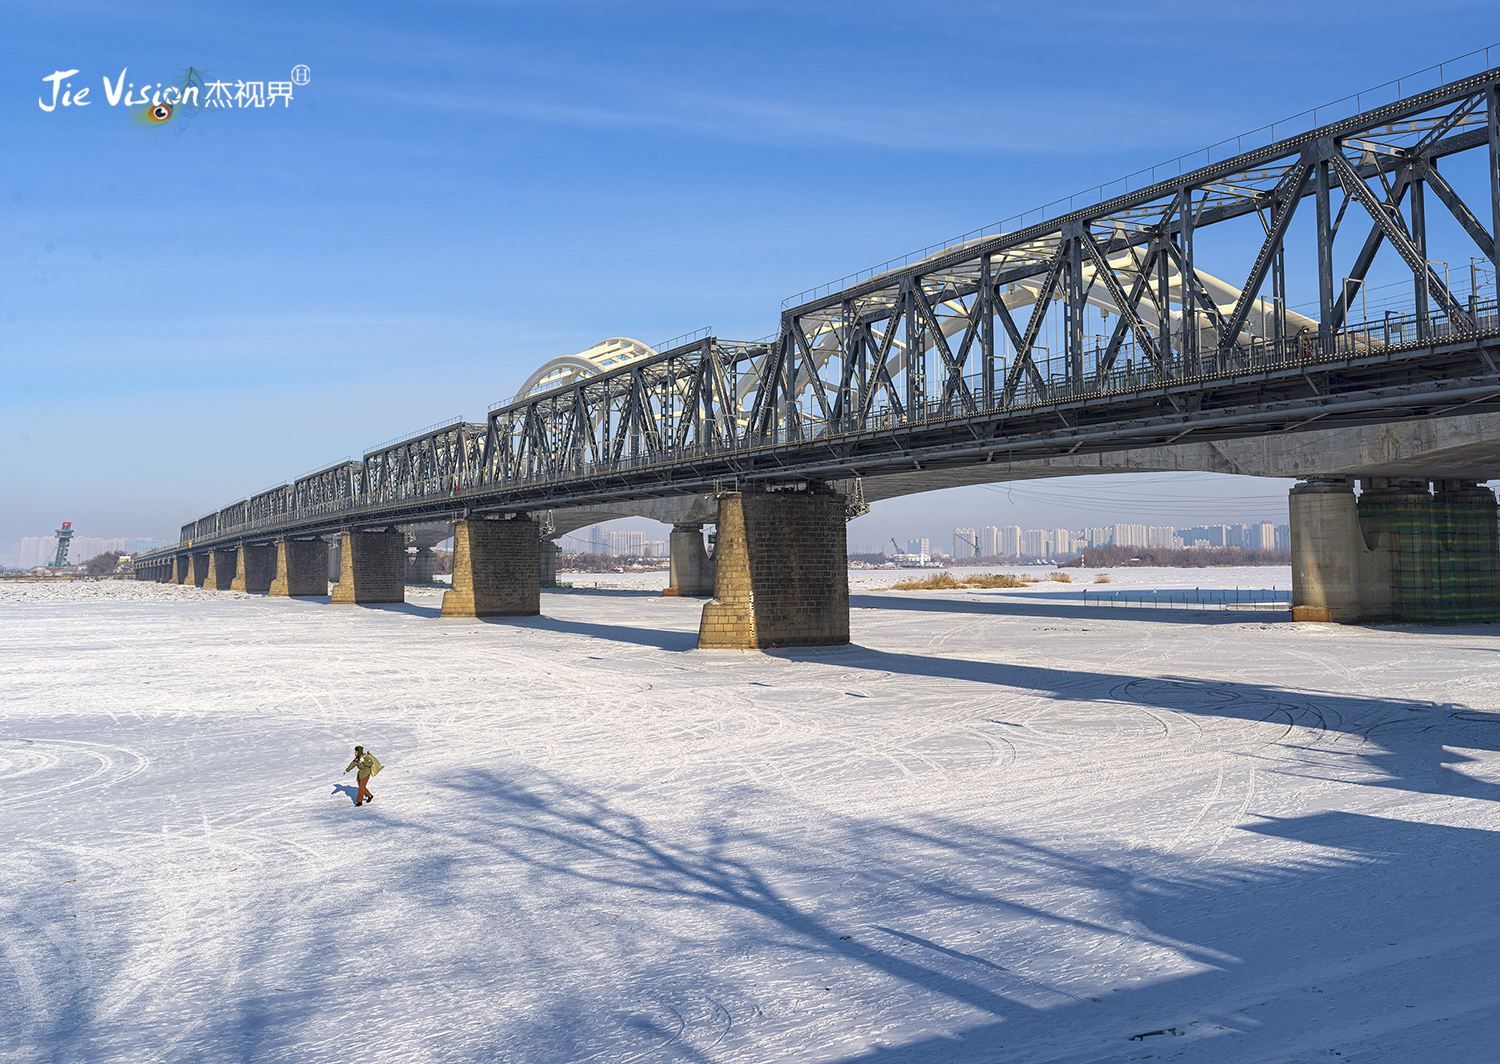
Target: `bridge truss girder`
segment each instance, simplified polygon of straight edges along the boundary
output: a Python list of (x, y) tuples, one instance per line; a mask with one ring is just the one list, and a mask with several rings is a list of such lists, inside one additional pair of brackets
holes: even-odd
[[(1425, 217), (1427, 189), (1494, 266), (1500, 208), (1500, 71), (1489, 71), (1008, 234), (962, 245), (785, 311), (776, 340), (751, 344), (707, 338), (494, 409), (483, 426), (454, 422), (281, 485), (184, 526), (183, 545), (327, 532), (475, 513), (584, 506), (615, 500), (708, 492), (728, 485), (800, 478), (829, 479), (1160, 445), (1184, 438), (1215, 439), (1488, 410), (1500, 403), (1497, 308), (1459, 302), (1427, 259)], [(1348, 310), (1381, 250), (1400, 259), (1412, 276), (1414, 309), (1397, 333), (1347, 325)], [(1254, 216), (1265, 236), (1237, 288), (1203, 271), (1194, 239), (1211, 226)], [(1296, 316), (1286, 307), (1287, 234), (1305, 199), (1314, 199), (1319, 317)], [(1477, 213), (1442, 176), (1440, 160), (1469, 151), (1486, 153), (1491, 210)], [(1335, 284), (1332, 252), (1338, 233), (1362, 216), (1367, 225), (1350, 276)], [(1088, 349), (1082, 322), (1089, 305), (1117, 314), (1109, 339)], [(1058, 356), (1043, 358), (1039, 338), (1052, 313), (1063, 343)]]

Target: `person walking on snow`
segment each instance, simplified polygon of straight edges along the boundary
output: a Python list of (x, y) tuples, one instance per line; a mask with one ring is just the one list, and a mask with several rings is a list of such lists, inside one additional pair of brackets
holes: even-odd
[(357, 769), (358, 790), (354, 805), (359, 806), (374, 799), (368, 788), (368, 782), (371, 776), (378, 773), (383, 767), (376, 757), (371, 753), (366, 752), (362, 746), (356, 745), (354, 749), (354, 757), (345, 769), (343, 774), (347, 774), (352, 769)]

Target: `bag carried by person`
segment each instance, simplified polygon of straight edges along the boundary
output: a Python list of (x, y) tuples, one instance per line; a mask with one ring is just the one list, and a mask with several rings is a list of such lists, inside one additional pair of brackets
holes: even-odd
[(382, 770), (383, 766), (373, 753), (369, 753), (368, 756), (370, 757), (372, 764), (370, 775), (372, 778)]

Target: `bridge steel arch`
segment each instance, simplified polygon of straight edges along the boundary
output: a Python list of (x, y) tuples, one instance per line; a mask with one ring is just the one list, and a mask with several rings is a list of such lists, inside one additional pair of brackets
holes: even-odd
[[(145, 562), (251, 541), (345, 534), (350, 529), (597, 507), (691, 495), (739, 499), (769, 492), (819, 494), (822, 486), (1025, 462), (1073, 463), (1089, 456), (1500, 412), (1500, 307), (1474, 285), (1466, 300), (1430, 257), (1425, 194), (1430, 191), (1495, 275), (1500, 269), (1494, 233), (1500, 228), (1500, 68), (1263, 145), (1003, 234), (964, 242), (840, 289), (788, 301), (775, 339), (750, 343), (706, 337), (655, 354), (617, 337), (618, 361), (580, 356), (548, 364), (482, 425), (454, 422), (231, 505), (184, 527), (182, 543)], [(1378, 258), (1410, 273), (1411, 301), (1375, 321), (1350, 321), (1351, 309)], [(1241, 269), (1216, 261), (1211, 276), (1196, 238), (1214, 225), (1257, 225), (1260, 247)], [(1489, 208), (1471, 209), (1439, 166), (1468, 152), (1484, 160)], [(1288, 310), (1287, 257), (1300, 255), (1318, 279), (1315, 318)], [(1346, 276), (1334, 275), (1334, 240), (1352, 231), (1362, 237)], [(1084, 313), (1091, 306), (1116, 318), (1109, 336), (1087, 336)], [(1312, 248), (1289, 240), (1299, 211), (1312, 214)], [(1347, 480), (1350, 471), (1320, 470), (1313, 455), (1308, 476)]]

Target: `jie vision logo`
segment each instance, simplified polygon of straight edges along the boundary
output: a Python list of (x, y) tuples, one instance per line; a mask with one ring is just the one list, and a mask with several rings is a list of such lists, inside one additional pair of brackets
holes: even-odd
[[(228, 81), (194, 67), (180, 68), (176, 80), (143, 84), (138, 88), (134, 82), (127, 82), (128, 66), (113, 81), (107, 73), (101, 77), (105, 100), (112, 108), (124, 103), (139, 123), (160, 126), (182, 120), (205, 110), (261, 109), (291, 106), (296, 87), (308, 84), (311, 73), (306, 65), (297, 65), (291, 72), (289, 80)], [(89, 99), (91, 87), (80, 83), (76, 88), (72, 79), (81, 72), (77, 69), (55, 71), (41, 80), (51, 87), (36, 101), (43, 112), (55, 112), (60, 108), (87, 107), (98, 101)]]

